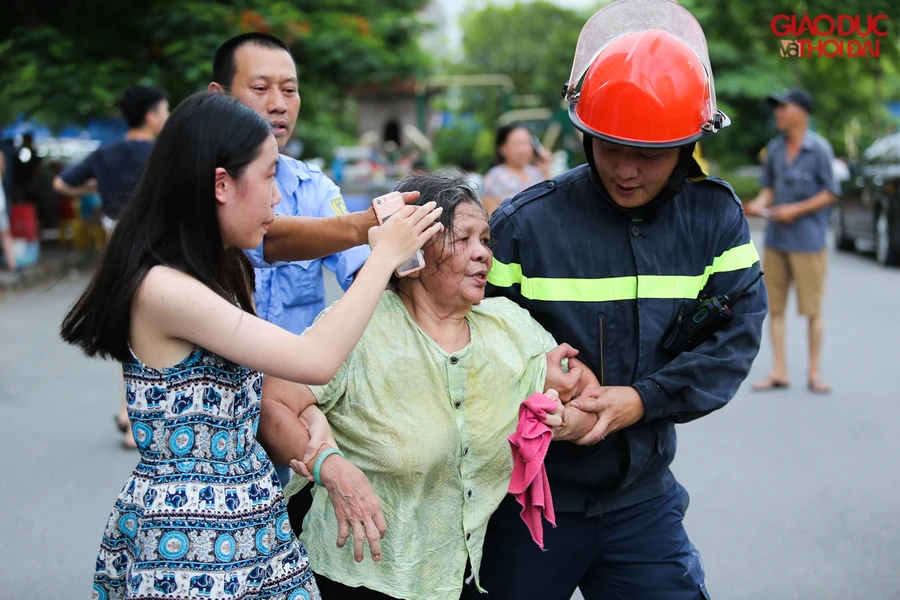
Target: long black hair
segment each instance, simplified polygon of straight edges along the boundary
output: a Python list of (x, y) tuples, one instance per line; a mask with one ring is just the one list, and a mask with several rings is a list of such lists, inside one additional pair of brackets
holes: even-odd
[(111, 357), (122, 362), (130, 360), (129, 344), (132, 301), (135, 293), (149, 270), (156, 265), (166, 265), (194, 277), (224, 298), (253, 314), (253, 270), (242, 249), (225, 248), (218, 221), (215, 194), (215, 169), (221, 166), (236, 180), (259, 154), (263, 143), (271, 133), (267, 122), (252, 110), (228, 96), (201, 92), (188, 97), (172, 112), (154, 145), (134, 193), (124, 210), (90, 284), (65, 317), (60, 334), (66, 342), (79, 346), (88, 356)]

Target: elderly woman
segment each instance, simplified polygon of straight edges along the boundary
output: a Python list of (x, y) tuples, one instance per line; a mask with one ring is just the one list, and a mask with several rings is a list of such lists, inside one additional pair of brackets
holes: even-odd
[[(488, 519), (507, 493), (512, 466), (508, 436), (515, 430), (520, 403), (533, 393), (556, 388), (566, 399), (587, 386), (599, 386), (595, 377), (576, 360), (565, 373), (560, 360), (573, 357), (576, 351), (558, 344), (525, 310), (504, 298), (484, 299), (485, 280), (493, 262), (485, 210), (462, 177), (433, 175), (412, 175), (399, 184), (397, 191), (420, 191), (420, 202), (435, 201), (443, 208), (444, 237), (423, 247), (426, 268), (406, 278), (393, 278), (358, 345), (328, 385), (307, 387), (267, 377), (259, 437), (274, 459), (305, 473), (296, 460), (307, 457), (307, 469), (316, 463), (321, 441), (328, 439), (327, 425), (347, 459), (333, 454), (320, 464), (320, 478), (328, 493), (316, 492), (298, 535), (307, 549), (323, 598), (347, 600), (358, 598), (459, 599), (469, 572), (474, 574), (476, 585)], [(557, 427), (555, 439), (580, 439), (596, 422), (596, 415), (560, 407), (546, 422)], [(292, 431), (303, 429), (297, 416), (308, 425), (313, 440), (308, 450)], [(290, 497), (306, 479), (294, 477), (285, 494)], [(366, 536), (374, 561), (362, 561)], [(341, 548), (353, 528), (354, 550)], [(327, 424), (317, 420), (319, 408), (327, 417)]]

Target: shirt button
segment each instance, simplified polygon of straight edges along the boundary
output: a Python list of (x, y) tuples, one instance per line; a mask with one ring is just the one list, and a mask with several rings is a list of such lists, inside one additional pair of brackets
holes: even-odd
[(470, 490), (467, 492), (467, 496), (470, 497), (472, 496), (472, 490)]
[(554, 189), (556, 185), (554, 181), (548, 181), (546, 184), (547, 189)]
[(453, 355), (450, 359), (450, 363), (456, 365), (459, 361), (458, 357), (454, 356)]
[(638, 237), (640, 233), (640, 230), (638, 226), (635, 225), (631, 227), (631, 233), (634, 237)]
[(458, 408), (460, 408), (461, 404), (460, 400), (455, 402), (455, 407)]
[(467, 446), (464, 450), (464, 454), (467, 454), (469, 449), (468, 448)]
[(469, 540), (471, 537), (471, 533), (467, 533), (466, 535), (466, 539)]

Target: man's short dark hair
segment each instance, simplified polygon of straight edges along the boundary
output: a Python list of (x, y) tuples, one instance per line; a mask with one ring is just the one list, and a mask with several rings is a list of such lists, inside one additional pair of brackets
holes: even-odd
[(119, 103), (127, 123), (129, 129), (142, 127), (145, 123), (146, 113), (156, 108), (158, 104), (167, 99), (165, 91), (158, 87), (154, 86), (149, 86), (137, 85), (130, 88), (123, 93)]
[(257, 32), (251, 32), (236, 36), (221, 44), (214, 54), (212, 68), (212, 80), (227, 89), (231, 87), (237, 69), (235, 59), (235, 54), (240, 47), (248, 44), (271, 49), (282, 49), (292, 56), (289, 47), (281, 40), (268, 34)]

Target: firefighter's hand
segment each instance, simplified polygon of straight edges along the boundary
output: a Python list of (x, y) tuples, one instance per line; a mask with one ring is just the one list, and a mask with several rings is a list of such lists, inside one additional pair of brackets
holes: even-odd
[(644, 417), (645, 409), (639, 393), (631, 386), (612, 386), (585, 390), (581, 397), (571, 401), (570, 405), (583, 411), (597, 413), (599, 418), (592, 430), (586, 435), (574, 443), (580, 445), (592, 445), (604, 439), (614, 432), (625, 428), (638, 422)]

